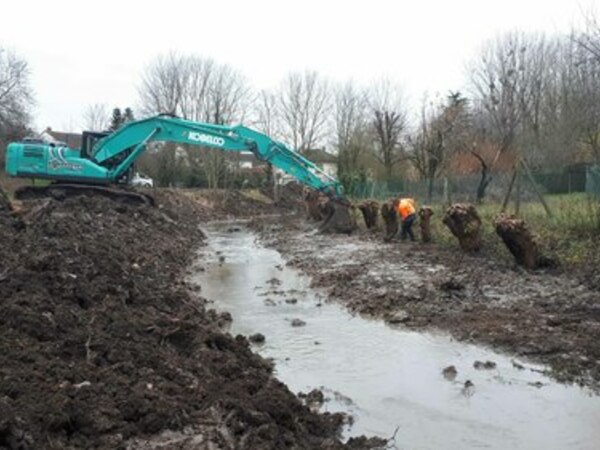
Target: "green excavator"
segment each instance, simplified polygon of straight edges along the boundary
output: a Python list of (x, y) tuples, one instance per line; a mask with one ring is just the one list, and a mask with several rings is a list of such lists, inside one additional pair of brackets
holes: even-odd
[(17, 192), (18, 198), (24, 199), (59, 192), (63, 195), (74, 193), (98, 193), (107, 196), (152, 201), (151, 196), (114, 187), (127, 184), (133, 170), (134, 163), (151, 142), (173, 142), (236, 152), (251, 152), (260, 160), (268, 162), (292, 176), (301, 183), (327, 196), (330, 200), (326, 209), (326, 218), (321, 227), (322, 231), (350, 232), (353, 226), (348, 209), (349, 203), (344, 197), (341, 184), (310, 161), (280, 142), (276, 141), (261, 133), (241, 125), (228, 126), (195, 122), (164, 114), (128, 123), (113, 133), (83, 132), (81, 149), (73, 149), (61, 144), (43, 142), (32, 138), (8, 144), (6, 155), (6, 171), (9, 176), (36, 179), (46, 179), (52, 182), (44, 187), (28, 186)]

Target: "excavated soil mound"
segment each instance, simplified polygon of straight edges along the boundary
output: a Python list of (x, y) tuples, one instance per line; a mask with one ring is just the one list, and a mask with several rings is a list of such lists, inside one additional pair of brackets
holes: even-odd
[(0, 224), (0, 448), (122, 448), (133, 442), (133, 447), (153, 448), (145, 439), (167, 430), (186, 430), (188, 440), (180, 440), (178, 448), (227, 448), (343, 448), (333, 436), (341, 420), (337, 415), (315, 415), (271, 375), (271, 365), (250, 351), (246, 338), (226, 335), (217, 328), (217, 314), (205, 308), (201, 299), (193, 298), (180, 277), (192, 254), (191, 249), (205, 238), (198, 227), (198, 217), (209, 214), (209, 210), (174, 192), (156, 193), (157, 207), (123, 205), (107, 198), (82, 196), (59, 201), (52, 199), (25, 205), (30, 212), (17, 219), (6, 220), (10, 212), (0, 196)]
[[(301, 211), (305, 208), (304, 201), (304, 193), (305, 187), (301, 184), (295, 181), (291, 181), (282, 186), (278, 187), (277, 199), (276, 203), (279, 207), (290, 210)], [(267, 197), (274, 200), (274, 194), (272, 186), (260, 188), (260, 192)]]
[[(266, 196), (264, 200), (253, 198), (251, 194), (247, 194), (243, 191), (219, 189), (213, 190), (202, 189), (200, 190), (191, 190), (185, 190), (185, 196), (192, 200), (203, 207), (203, 211), (202, 220), (226, 219), (235, 217), (238, 218), (246, 218), (266, 214), (272, 214), (277, 212), (276, 206)], [(171, 195), (181, 196), (180, 192), (174, 191), (165, 191)], [(155, 195), (153, 191), (151, 195)]]

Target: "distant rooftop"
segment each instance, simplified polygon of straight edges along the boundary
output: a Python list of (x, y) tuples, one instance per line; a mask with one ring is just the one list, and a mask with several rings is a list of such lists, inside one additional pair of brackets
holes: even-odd
[(75, 149), (81, 148), (82, 142), (82, 134), (55, 131), (48, 127), (41, 134), (55, 142), (61, 142), (65, 144), (69, 147)]
[(312, 162), (316, 164), (331, 163), (337, 163), (337, 156), (322, 149), (311, 149), (303, 151), (303, 155)]

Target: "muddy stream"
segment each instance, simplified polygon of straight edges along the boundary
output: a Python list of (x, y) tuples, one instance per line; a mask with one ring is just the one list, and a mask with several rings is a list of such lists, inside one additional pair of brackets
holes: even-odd
[[(288, 266), (278, 252), (260, 245), (253, 234), (241, 224), (220, 224), (209, 225), (206, 231), (209, 245), (200, 251), (199, 268), (191, 279), (201, 285), (203, 296), (212, 301), (216, 309), (230, 312), (233, 317), (231, 332), (248, 336), (261, 332), (267, 341), (253, 346), (262, 356), (274, 359), (276, 376), (294, 392), (308, 392), (315, 388), (322, 389), (326, 400), (320, 411), (341, 411), (352, 415), (355, 421), (344, 430), (344, 437), (366, 434), (389, 438), (397, 430), (394, 449), (460, 449), (481, 448), (504, 449), (600, 449), (600, 397), (578, 387), (558, 384), (541, 373), (545, 368), (479, 347), (457, 342), (447, 335), (409, 331), (351, 315), (339, 305), (327, 302), (319, 292), (309, 287), (311, 280)], [(478, 369), (474, 367), (476, 361), (494, 363)], [(455, 377), (450, 369), (444, 376), (443, 369), (452, 365), (456, 368)]]

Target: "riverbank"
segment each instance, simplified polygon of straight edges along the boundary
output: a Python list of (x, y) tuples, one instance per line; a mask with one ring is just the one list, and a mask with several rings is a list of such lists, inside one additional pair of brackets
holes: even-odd
[(315, 234), (313, 229), (299, 219), (274, 222), (254, 221), (252, 227), (260, 232), (262, 242), (280, 251), (290, 266), (298, 268), (311, 277), (313, 286), (325, 289), (329, 298), (343, 304), (352, 312), (383, 320), (411, 329), (438, 329), (450, 332), (456, 339), (483, 344), (550, 366), (552, 376), (561, 381), (577, 383), (597, 390), (600, 385), (600, 299), (598, 293), (576, 277), (554, 272), (526, 272), (516, 267), (509, 261), (501, 261), (485, 256), (467, 256), (454, 249), (434, 244), (400, 242), (384, 243), (379, 233), (362, 231), (350, 236), (326, 236)]
[(241, 204), (252, 213), (252, 202), (234, 196), (230, 208), (213, 195), (202, 202), (175, 191), (154, 191), (156, 207), (130, 205), (100, 197), (75, 197), (62, 200), (47, 199), (23, 203), (17, 215), (3, 198), (0, 212), (0, 448), (157, 448), (165, 445), (180, 448), (345, 448), (336, 436), (343, 419), (342, 415), (313, 413), (273, 376), (271, 364), (252, 352), (246, 337), (229, 335), (219, 327), (229, 319), (209, 309), (200, 295), (193, 295), (183, 277), (195, 249), (204, 244), (205, 237), (198, 225), (202, 221), (238, 215)]

